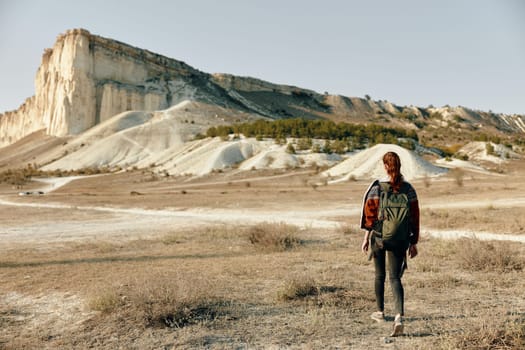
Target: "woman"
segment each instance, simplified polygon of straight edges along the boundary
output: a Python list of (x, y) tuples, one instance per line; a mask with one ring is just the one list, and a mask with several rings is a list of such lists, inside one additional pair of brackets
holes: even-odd
[[(419, 206), (416, 191), (409, 183), (404, 180), (400, 171), (401, 165), (399, 156), (394, 152), (388, 152), (383, 157), (383, 164), (389, 179), (374, 181), (365, 194), (361, 226), (366, 231), (362, 245), (362, 251), (366, 254), (370, 250), (374, 261), (375, 271), (375, 290), (377, 309), (371, 316), (376, 322), (384, 321), (384, 286), (386, 274), (385, 267), (385, 261), (387, 256), (389, 277), (394, 299), (394, 306), (395, 315), (392, 336), (403, 335), (404, 293), (401, 277), (406, 266), (406, 251), (411, 259), (417, 255), (417, 245), (419, 237)], [(380, 244), (370, 247), (371, 235), (377, 234), (373, 231), (377, 226), (380, 216), (380, 201), (381, 191), (386, 188), (395, 193), (404, 193), (408, 199), (408, 222), (405, 242), (401, 244)]]

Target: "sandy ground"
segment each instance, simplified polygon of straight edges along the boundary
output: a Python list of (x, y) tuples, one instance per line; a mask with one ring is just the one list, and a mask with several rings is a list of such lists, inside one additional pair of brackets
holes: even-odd
[[(12, 195), (0, 196), (0, 206), (22, 215), (10, 225), (9, 219), (4, 223), (0, 234), (2, 245), (21, 243), (33, 243), (37, 244), (84, 239), (97, 239), (116, 240), (150, 236), (166, 231), (215, 224), (251, 224), (261, 222), (284, 222), (302, 227), (322, 228), (331, 229), (341, 227), (344, 222), (341, 218), (360, 216), (360, 201), (336, 202), (337, 198), (320, 207), (315, 198), (301, 202), (287, 210), (273, 203), (267, 203), (254, 209), (242, 205), (242, 199), (238, 198), (235, 206), (224, 207), (220, 208), (211, 206), (164, 206), (164, 210), (130, 206), (126, 203), (97, 205), (69, 204), (63, 197), (67, 198), (68, 188), (62, 194), (62, 204), (50, 195), (66, 187), (73, 188), (78, 187), (77, 182), (85, 178), (80, 176), (39, 179), (32, 192), (41, 191), (46, 195), (17, 197)], [(438, 209), (501, 207), (525, 207), (525, 196), (514, 193), (512, 199), (503, 193), (494, 192), (491, 197), (465, 199), (455, 198), (452, 202), (449, 197), (426, 202), (421, 198), (421, 210)], [(468, 236), (475, 236), (480, 239), (525, 242), (525, 236), (510, 233), (502, 234), (490, 232), (475, 232), (468, 230), (428, 230), (423, 222), (422, 229), (422, 236), (426, 235), (450, 239)], [(220, 181), (213, 179), (208, 181), (198, 180), (200, 188), (212, 187), (227, 188), (233, 184), (246, 182), (246, 179), (231, 179), (227, 181)], [(271, 176), (254, 176), (249, 178), (250, 184), (259, 181), (286, 183), (291, 174), (282, 174)], [(168, 185), (171, 190), (192, 187), (186, 182)], [(92, 176), (88, 179), (96, 182), (105, 181), (105, 177)], [(291, 175), (300, 176), (308, 172), (299, 172)], [(163, 186), (157, 186), (156, 191), (162, 190)], [(496, 175), (492, 180), (500, 182)]]
[[(5, 187), (0, 189), (0, 202), (2, 226), (0, 233), (0, 248), (6, 251), (23, 247), (39, 250), (69, 242), (117, 242), (165, 235), (170, 232), (218, 224), (243, 225), (260, 222), (284, 222), (298, 226), (326, 229), (329, 236), (350, 226), (357, 233), (362, 194), (369, 183), (365, 181), (349, 182), (325, 186), (313, 186), (322, 179), (307, 170), (288, 173), (266, 173), (262, 172), (221, 174), (201, 179), (180, 178), (163, 180), (151, 180), (148, 173), (136, 173), (98, 176), (43, 179), (26, 187), (28, 191), (43, 191), (44, 195), (18, 196), (18, 190)], [(525, 181), (520, 164), (517, 170), (504, 177), (492, 175), (466, 175), (464, 185), (458, 186), (451, 177), (438, 178), (427, 187), (422, 180), (413, 183), (418, 191), (422, 210), (502, 208), (525, 207), (525, 195), (517, 190)], [(44, 324), (57, 332), (64, 328), (73, 329), (92, 316), (92, 311), (87, 310), (81, 297), (71, 292), (34, 290), (30, 295), (14, 291), (2, 296), (4, 305), (9, 309), (25, 311), (17, 316), (27, 329)], [(421, 235), (423, 239), (432, 236), (450, 239), (467, 236), (475, 236), (481, 239), (525, 242), (525, 234), (463, 230), (439, 230), (431, 228), (432, 222), (423, 222)], [(19, 277), (31, 279), (29, 275)]]

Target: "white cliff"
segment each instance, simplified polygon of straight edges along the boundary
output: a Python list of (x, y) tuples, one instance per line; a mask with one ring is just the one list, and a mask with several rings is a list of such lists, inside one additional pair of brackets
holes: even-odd
[[(511, 134), (525, 132), (525, 115), (506, 115), (471, 110), (463, 107), (420, 108), (412, 106), (400, 107), (386, 101), (374, 101), (368, 96), (362, 98), (323, 94), (293, 86), (280, 85), (249, 77), (239, 77), (227, 74), (208, 74), (197, 70), (182, 62), (113, 40), (94, 35), (83, 29), (74, 29), (58, 36), (53, 48), (45, 50), (35, 80), (35, 95), (27, 99), (17, 110), (0, 114), (0, 147), (7, 146), (35, 132), (44, 130), (47, 135), (60, 137), (77, 135), (121, 113), (128, 111), (152, 112), (167, 109), (184, 101), (195, 101), (214, 108), (227, 110), (226, 115), (249, 115), (256, 118), (265, 117), (274, 119), (291, 118), (327, 118), (332, 120), (359, 123), (382, 123), (391, 126), (414, 129), (425, 127), (433, 128), (454, 127), (458, 129)], [(216, 112), (215, 118), (224, 118)]]
[(57, 136), (76, 135), (121, 112), (132, 110), (140, 110), (151, 111), (164, 109), (187, 98), (190, 93), (182, 91), (187, 79), (198, 72), (182, 62), (174, 60), (112, 40), (93, 35), (83, 29), (76, 29), (59, 36), (53, 48), (45, 51), (35, 79), (35, 96), (30, 98), (17, 110), (0, 115), (0, 146), (8, 145), (37, 130), (45, 129), (47, 134)]

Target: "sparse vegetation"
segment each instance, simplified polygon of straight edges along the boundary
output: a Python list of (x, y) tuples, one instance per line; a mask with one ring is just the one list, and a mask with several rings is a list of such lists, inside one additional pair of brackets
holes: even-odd
[(193, 323), (214, 318), (217, 312), (212, 306), (216, 302), (212, 302), (213, 296), (207, 295), (207, 292), (213, 290), (207, 285), (203, 285), (203, 281), (196, 282), (194, 279), (176, 277), (175, 279), (165, 280), (161, 276), (157, 277), (154, 276), (138, 283), (137, 285), (132, 285), (128, 288), (129, 300), (125, 313), (131, 317), (137, 317), (148, 326), (164, 326), (180, 328)]
[(431, 177), (427, 175), (429, 174), (425, 174), (424, 179), (423, 177), (423, 182), (426, 188), (429, 188), (431, 186), (432, 182), (431, 178), (429, 178)]
[(346, 223), (341, 226), (341, 230), (344, 235), (358, 235), (362, 233), (361, 229), (358, 226), (349, 224), (350, 223)]
[(457, 338), (453, 338), (450, 342), (452, 347), (459, 349), (493, 349), (497, 350), (516, 349), (516, 350), (525, 348), (525, 319), (517, 317), (513, 319), (495, 320), (493, 315), (486, 315), (479, 320), (475, 327), (461, 331)]
[(297, 138), (335, 140), (350, 142), (360, 147), (368, 143), (374, 144), (382, 142), (398, 144), (400, 138), (411, 139), (417, 141), (419, 137), (414, 130), (386, 127), (375, 124), (364, 125), (360, 124), (337, 123), (327, 120), (286, 119), (273, 121), (259, 120), (254, 122), (230, 125), (232, 126), (215, 126), (208, 129), (206, 135), (209, 137), (219, 137), (224, 138), (231, 134), (242, 134), (248, 137), (260, 137), (273, 138), (281, 144), (286, 144), (286, 137)]
[(443, 146), (439, 147), (439, 150), (442, 151), (443, 155), (449, 157), (453, 156), (453, 155), (457, 154), (458, 150), (464, 145), (461, 144), (453, 144), (455, 145), (447, 146)]
[(322, 152), (325, 153), (329, 154), (333, 153), (332, 146), (332, 142), (331, 144), (330, 140), (325, 140), (324, 147), (323, 145)]
[(525, 233), (525, 225), (521, 219), (521, 214), (524, 209), (520, 207), (512, 208), (496, 208), (490, 205), (483, 208), (459, 209), (430, 209), (421, 211), (422, 217), (422, 221), (427, 223), (428, 226), (435, 229), (443, 229), (447, 230), (456, 229), (469, 229), (475, 232), (487, 232), (506, 233), (521, 234)]
[(462, 267), (470, 271), (495, 271), (500, 272), (517, 271), (521, 271), (523, 267), (524, 261), (522, 257), (508, 250), (505, 243), (499, 242), (488, 242), (473, 238), (463, 238), (458, 242), (461, 249), (460, 259)]
[(29, 182), (32, 178), (39, 177), (59, 177), (85, 175), (91, 175), (116, 172), (122, 169), (119, 167), (112, 168), (108, 167), (102, 167), (86, 168), (71, 170), (61, 170), (45, 171), (38, 169), (37, 165), (28, 164), (25, 168), (9, 169), (0, 172), (0, 183), (4, 183), (17, 186), (22, 186)]
[(300, 138), (297, 142), (297, 150), (307, 150), (312, 148), (312, 139), (310, 138)]
[(262, 223), (250, 227), (248, 233), (248, 239), (253, 245), (259, 249), (267, 251), (284, 251), (292, 249), (300, 245), (301, 241), (297, 235), (299, 231), (298, 227), (282, 223), (275, 224), (271, 223)]
[[(248, 343), (263, 347), (272, 344), (309, 344), (321, 347), (337, 345), (348, 331), (358, 332), (367, 343), (375, 345), (380, 334), (388, 334), (390, 323), (379, 326), (369, 321), (369, 312), (375, 308), (370, 275), (373, 268), (357, 248), (362, 235), (344, 235), (344, 242), (327, 244), (319, 242), (285, 254), (280, 250), (246, 254), (245, 248), (249, 243), (241, 238), (254, 227), (212, 227), (184, 232), (179, 231), (157, 239), (112, 243), (113, 249), (100, 249), (100, 243), (68, 246), (62, 243), (50, 251), (6, 251), (2, 258), (7, 274), (3, 285), (4, 293), (12, 277), (31, 269), (28, 294), (32, 288), (57, 288), (79, 292), (86, 289), (87, 304), (94, 313), (72, 330), (65, 327), (53, 337), (44, 337), (46, 325), (25, 334), (20, 324), (14, 323), (13, 309), (6, 304), (0, 304), (0, 319), (5, 333), (2, 339), (7, 348), (64, 347), (81, 347), (114, 348), (117, 344), (136, 344), (138, 337), (144, 347), (160, 347), (168, 344), (178, 348), (201, 348), (205, 340), (211, 349), (238, 346)], [(504, 344), (510, 349), (519, 349), (523, 344), (523, 321), (514, 314), (505, 313), (508, 299), (521, 284), (513, 274), (518, 271), (515, 264), (501, 264), (492, 260), (486, 263), (476, 260), (473, 265), (463, 265), (464, 243), (425, 239), (421, 244), (421, 255), (411, 263), (406, 276), (407, 303), (407, 337), (396, 339), (396, 345), (421, 349), (478, 348), (498, 348)], [(521, 254), (517, 245), (476, 241), (474, 248), (482, 259), (501, 254), (503, 248), (519, 262)], [(64, 277), (59, 284), (49, 278), (49, 273), (59, 273)], [(480, 317), (479, 310), (490, 310), (492, 315)], [(360, 348), (359, 343), (344, 343), (350, 348)], [(485, 282), (499, 290), (495, 296)], [(17, 317), (24, 317), (24, 310), (17, 310)], [(324, 230), (315, 235), (320, 238), (327, 234)], [(423, 340), (416, 334), (428, 334)], [(19, 289), (26, 282), (18, 281)], [(454, 293), (442, 293), (453, 288)], [(443, 318), (443, 308), (449, 316)], [(294, 227), (284, 230), (296, 232)]]
[[(464, 186), (458, 187), (452, 178), (434, 178), (430, 189), (424, 186), (424, 178), (413, 181), (424, 206), (421, 212), (423, 229), (417, 258), (408, 261), (409, 268), (404, 275), (406, 324), (404, 337), (390, 338), (393, 299), (387, 287), (385, 309), (388, 321), (377, 325), (368, 317), (375, 307), (373, 288), (373, 266), (360, 251), (362, 232), (359, 228), (359, 214), (352, 209), (359, 206), (368, 181), (350, 181), (310, 190), (311, 184), (320, 183), (322, 177), (311, 169), (299, 170), (295, 176), (269, 170), (239, 174), (222, 173), (202, 179), (172, 178), (161, 182), (140, 182), (141, 172), (115, 174), (104, 178), (107, 182), (90, 179), (81, 180), (57, 193), (38, 198), (15, 198), (20, 202), (61, 201), (68, 209), (25, 207), (13, 206), (1, 216), (7, 237), (30, 217), (32, 225), (60, 222), (66, 227), (89, 220), (78, 240), (45, 241), (51, 232), (36, 237), (37, 243), (2, 240), (0, 303), (0, 347), (8, 349), (65, 348), (165, 348), (202, 349), (290, 347), (370, 349), (384, 347), (386, 339), (399, 349), (519, 349), (523, 347), (523, 324), (521, 296), (525, 246), (517, 242), (486, 241), (476, 238), (444, 241), (428, 235), (437, 229), (460, 231), (487, 232), (525, 234), (521, 203), (515, 207), (502, 206), (521, 186), (523, 177), (498, 176), (466, 173)], [(221, 214), (244, 212), (253, 208), (260, 214), (273, 209), (276, 220), (285, 220), (292, 210), (299, 216), (320, 210), (312, 219), (334, 221), (335, 227), (314, 228), (272, 223), (262, 229), (256, 224), (242, 225), (243, 216), (227, 219)], [(108, 231), (95, 232), (91, 224), (117, 222), (122, 225), (133, 216), (82, 210), (102, 203), (107, 207), (141, 208), (153, 211), (128, 222), (133, 229), (120, 236), (111, 236)], [(165, 211), (179, 209), (193, 217), (193, 208), (217, 209), (227, 224), (186, 226), (188, 222), (173, 220), (174, 225), (166, 225)], [(280, 228), (291, 239), (265, 239)], [(155, 210), (163, 211), (162, 225), (154, 225), (158, 218), (149, 216)], [(254, 244), (249, 237), (265, 237), (259, 240), (274, 243)], [(458, 208), (463, 201), (475, 203)], [(143, 195), (130, 195), (131, 190)]]
[(287, 301), (301, 299), (309, 296), (313, 296), (319, 294), (319, 289), (315, 282), (311, 278), (307, 277), (300, 278), (296, 278), (286, 281), (283, 286), (278, 292), (277, 296), (279, 300)]
[(465, 171), (460, 168), (455, 168), (451, 170), (450, 173), (453, 178), (455, 182), (458, 187), (462, 187), (465, 175)]
[(495, 150), (493, 145), (491, 144), (493, 143), (487, 142), (486, 145), (486, 151), (487, 155), (495, 155)]
[(94, 295), (89, 303), (92, 309), (107, 315), (121, 318), (132, 324), (140, 325), (148, 327), (170, 327), (180, 328), (192, 324), (213, 319), (221, 312), (219, 308), (222, 303), (218, 302), (209, 292), (213, 290), (206, 281), (195, 277), (175, 275), (168, 277), (153, 274), (142, 279), (135, 279), (122, 284), (117, 287), (106, 287), (106, 290)]
[(124, 306), (124, 301), (123, 297), (119, 296), (117, 292), (113, 290), (105, 290), (99, 291), (96, 294), (92, 295), (88, 303), (90, 309), (96, 311), (100, 312), (104, 314), (109, 314), (118, 311), (120, 307)]

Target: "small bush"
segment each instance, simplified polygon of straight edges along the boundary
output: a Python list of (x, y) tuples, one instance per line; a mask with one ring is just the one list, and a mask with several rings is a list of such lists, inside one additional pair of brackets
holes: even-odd
[(505, 243), (483, 241), (473, 238), (462, 238), (458, 243), (461, 248), (461, 266), (470, 271), (494, 271), (498, 272), (521, 271), (523, 267), (523, 261), (517, 253), (509, 249), (508, 248)]
[[(453, 144), (455, 145), (447, 146), (435, 147), (437, 148), (442, 151), (442, 152), (444, 155), (449, 157), (457, 153), (463, 146), (462, 144)], [(434, 135), (434, 138), (438, 137), (436, 136), (438, 135)]]
[(300, 150), (307, 150), (311, 148), (312, 146), (312, 139), (310, 138), (302, 138), (298, 140), (297, 145), (297, 149)]
[(319, 294), (319, 289), (313, 279), (309, 278), (300, 279), (296, 278), (291, 280), (286, 281), (283, 286), (278, 292), (277, 296), (279, 300), (287, 301), (301, 299), (305, 298), (309, 296), (314, 296)]
[(42, 171), (35, 165), (28, 164), (25, 168), (9, 169), (0, 172), (0, 183), (5, 183), (17, 186), (22, 186), (29, 182), (36, 177), (57, 177), (81, 175), (90, 175), (115, 172), (121, 170), (121, 167), (110, 168), (106, 166), (97, 168), (84, 168), (72, 170), (60, 170), (60, 169), (49, 171)]
[(489, 155), (495, 155), (495, 150), (493, 145), (489, 142), (487, 143), (486, 144), (486, 154)]
[(505, 322), (494, 322), (491, 318), (483, 320), (481, 325), (468, 331), (455, 340), (454, 348), (461, 349), (525, 349), (525, 323), (523, 319), (519, 320), (508, 320)]
[(299, 230), (297, 226), (285, 224), (286, 223), (263, 223), (252, 226), (248, 230), (248, 234), (249, 240), (253, 245), (262, 250), (277, 251), (283, 251), (290, 250), (300, 245), (302, 241), (296, 236)]
[(464, 161), (468, 161), (469, 160), (469, 156), (467, 154), (461, 153), (458, 153), (454, 154), (455, 159), (456, 158)]
[(361, 229), (357, 226), (355, 225), (351, 225), (347, 223), (341, 225), (341, 230), (344, 235), (358, 235), (362, 233)]
[(131, 301), (136, 309), (137, 313), (148, 326), (164, 326), (180, 328), (203, 320), (215, 318), (216, 313), (211, 306), (211, 303), (205, 298), (201, 297), (197, 290), (195, 295), (188, 293), (180, 294), (181, 287), (174, 284), (169, 284), (153, 286), (149, 285), (144, 286), (132, 295)]
[(423, 179), (424, 184), (426, 188), (429, 188), (431, 185), (432, 181), (430, 177), (429, 178), (428, 174), (425, 174), (425, 175)]
[(116, 311), (124, 305), (123, 301), (119, 295), (115, 291), (111, 290), (109, 291), (101, 292), (92, 297), (89, 301), (89, 306), (91, 310), (97, 311), (108, 314)]
[(178, 328), (204, 321), (215, 319), (222, 304), (208, 292), (214, 289), (202, 280), (198, 280), (193, 277), (169, 276), (159, 276), (154, 274), (142, 280), (138, 280), (126, 283), (118, 287), (109, 288), (105, 291), (97, 293), (91, 299), (89, 303), (91, 309), (109, 315), (115, 315), (120, 319), (125, 319), (129, 322), (151, 327), (161, 326)]
[(462, 187), (465, 174), (463, 170), (460, 168), (456, 168), (450, 171), (450, 172), (455, 182), (458, 187)]

